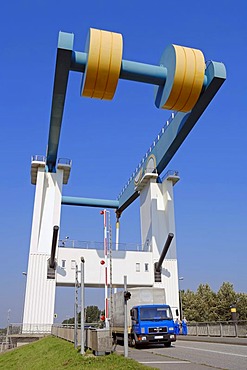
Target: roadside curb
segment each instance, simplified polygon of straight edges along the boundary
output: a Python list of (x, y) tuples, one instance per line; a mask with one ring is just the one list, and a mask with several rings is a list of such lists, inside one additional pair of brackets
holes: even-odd
[(218, 337), (198, 336), (194, 336), (186, 335), (188, 336), (179, 335), (181, 336), (177, 336), (177, 341), (183, 340), (186, 341), (190, 341), (207, 342), (220, 343), (224, 344), (247, 345), (247, 338), (233, 337)]

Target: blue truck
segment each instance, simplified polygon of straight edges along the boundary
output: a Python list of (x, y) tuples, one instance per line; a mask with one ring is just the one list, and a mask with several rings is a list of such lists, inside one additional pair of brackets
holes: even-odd
[[(166, 347), (170, 347), (172, 342), (176, 342), (176, 337), (174, 327), (174, 323), (172, 313), (170, 306), (165, 303), (165, 291), (161, 288), (133, 288), (129, 290), (131, 296), (127, 304), (128, 337), (129, 345), (139, 347), (142, 345), (157, 344), (162, 344)], [(124, 333), (124, 292), (118, 292), (113, 295), (113, 312), (111, 316), (112, 324), (112, 333), (114, 341), (123, 341)]]

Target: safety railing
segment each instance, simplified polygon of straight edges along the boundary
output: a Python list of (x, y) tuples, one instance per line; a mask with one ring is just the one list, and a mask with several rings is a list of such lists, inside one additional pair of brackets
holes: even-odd
[[(240, 321), (236, 322), (230, 321), (222, 321), (220, 322), (192, 322), (187, 324), (188, 330), (188, 335), (192, 336), (217, 337), (232, 337), (247, 338), (247, 321)], [(61, 337), (65, 339), (73, 341), (74, 339), (74, 325), (72, 324), (29, 324), (11, 323), (8, 328), (8, 335), (18, 335), (25, 334), (29, 335), (48, 334), (52, 334)], [(103, 323), (100, 322), (96, 323), (85, 323), (85, 328), (96, 328), (100, 327)], [(6, 335), (3, 335), (1, 339), (5, 339)], [(79, 324), (78, 330), (80, 330), (80, 326)]]
[(46, 162), (46, 157), (42, 155), (33, 155), (31, 158), (32, 163), (33, 161), (42, 162)]
[(174, 176), (178, 177), (179, 176), (179, 172), (176, 170), (169, 170), (164, 174), (165, 175), (161, 177), (161, 181), (164, 182), (162, 181), (169, 177), (174, 177)]
[[(51, 330), (51, 334), (55, 336), (66, 340), (72, 342), (74, 342), (75, 338), (75, 329), (74, 324), (53, 324)], [(85, 335), (84, 337), (86, 338), (87, 330), (93, 328), (99, 328), (102, 326), (102, 322), (97, 322), (95, 323), (85, 323), (84, 327)], [(80, 346), (80, 337), (81, 331), (80, 324), (78, 324), (77, 333), (77, 337), (78, 343)]]
[(124, 186), (117, 199), (121, 199), (120, 198), (130, 183), (137, 175), (139, 171), (150, 154), (155, 146), (156, 146), (158, 142), (165, 132), (168, 127), (175, 117), (178, 112), (172, 112), (171, 116), (169, 118), (158, 134), (155, 139), (152, 143), (149, 148), (146, 152), (142, 159), (137, 166), (130, 177), (127, 182)]
[(72, 162), (72, 160), (67, 158), (59, 158), (58, 160), (58, 164), (66, 165), (71, 166)]
[[(69, 239), (60, 239), (58, 243), (58, 247), (65, 248), (74, 248), (87, 249), (104, 250), (104, 243), (102, 242), (90, 241), (81, 241)], [(136, 251), (140, 252), (145, 251), (145, 252), (150, 251), (152, 250), (151, 245), (152, 244), (146, 245), (139, 244), (133, 243), (112, 243), (111, 247), (113, 251)], [(109, 248), (110, 250), (110, 245)]]
[(247, 338), (247, 321), (240, 321), (236, 322), (230, 321), (224, 321), (220, 322), (206, 322), (188, 323), (188, 335), (195, 336), (221, 337), (242, 337)]
[[(31, 158), (32, 163), (33, 161), (42, 162), (46, 162), (46, 156), (40, 155), (33, 155)], [(62, 165), (66, 165), (71, 166), (72, 162), (72, 160), (67, 158), (59, 158), (57, 163)]]
[(25, 324), (19, 323), (13, 323), (9, 325), (8, 330), (8, 334), (10, 335), (29, 334), (50, 334), (52, 325), (50, 324), (44, 324), (40, 323), (34, 324), (23, 323)]

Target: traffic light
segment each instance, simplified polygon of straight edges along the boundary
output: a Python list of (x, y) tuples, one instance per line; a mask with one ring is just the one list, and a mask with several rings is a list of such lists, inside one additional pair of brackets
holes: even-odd
[(128, 291), (124, 291), (124, 297), (125, 301), (128, 301), (131, 297), (131, 293)]

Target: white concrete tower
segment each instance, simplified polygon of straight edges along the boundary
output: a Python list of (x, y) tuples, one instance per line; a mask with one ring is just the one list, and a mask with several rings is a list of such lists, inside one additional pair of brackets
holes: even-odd
[(51, 249), (53, 233), (53, 227), (60, 224), (61, 203), (62, 193), (62, 184), (67, 183), (71, 165), (65, 164), (58, 164), (56, 173), (52, 173), (46, 172), (45, 165), (45, 158), (37, 155), (32, 162), (31, 175), (31, 180), (32, 184), (36, 184), (36, 188), (33, 215), (29, 255), (23, 319), (23, 332), (42, 331), (50, 331), (50, 328), (53, 323), (54, 311), (56, 282), (54, 273), (54, 278), (48, 278), (47, 274), (48, 268), (48, 260), (51, 255)]
[(169, 233), (173, 233), (174, 237), (172, 241), (169, 249), (162, 266), (161, 282), (154, 282), (154, 287), (165, 287), (166, 301), (172, 308), (174, 316), (176, 309), (179, 309), (178, 269), (177, 265), (176, 246), (175, 219), (174, 214), (174, 201), (173, 186), (179, 179), (177, 173), (172, 173), (168, 172), (162, 183), (157, 183), (157, 174), (149, 174), (148, 181), (141, 186), (140, 193), (141, 232), (142, 236), (142, 244), (144, 245), (144, 249), (151, 247), (153, 254), (153, 264), (159, 260), (161, 254)]

